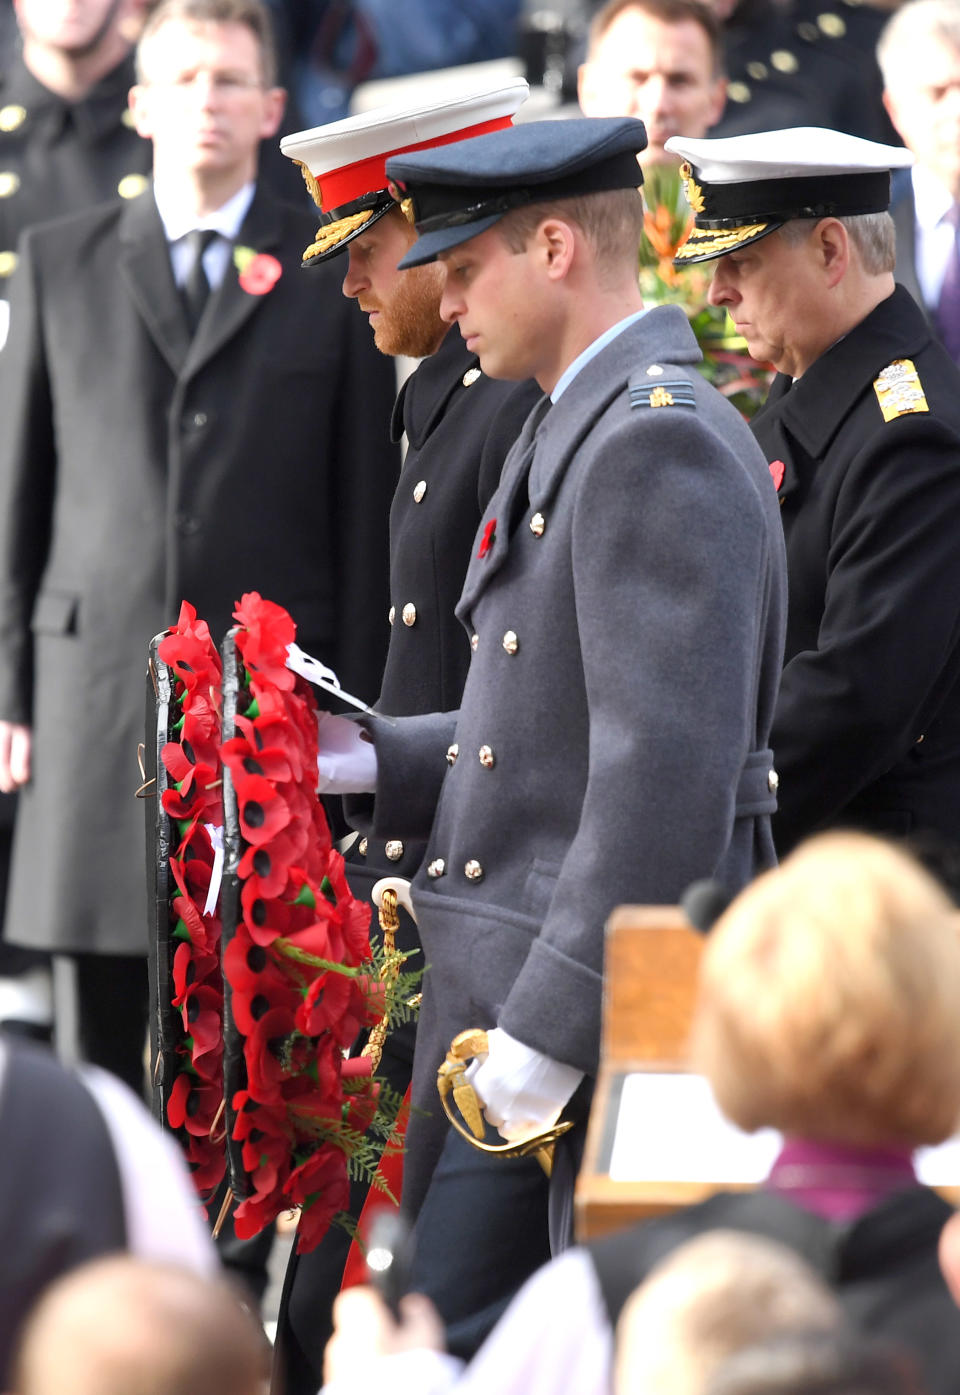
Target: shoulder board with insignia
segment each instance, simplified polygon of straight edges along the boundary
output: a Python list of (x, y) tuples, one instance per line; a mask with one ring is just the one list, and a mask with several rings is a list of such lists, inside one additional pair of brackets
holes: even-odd
[(884, 368), (875, 380), (873, 385), (884, 420), (889, 421), (906, 414), (929, 412), (929, 407), (913, 360), (900, 359), (892, 362)]
[(696, 410), (696, 404), (693, 383), (687, 379), (669, 379), (661, 378), (655, 382), (633, 383), (629, 384), (629, 394), (632, 408), (686, 407)]

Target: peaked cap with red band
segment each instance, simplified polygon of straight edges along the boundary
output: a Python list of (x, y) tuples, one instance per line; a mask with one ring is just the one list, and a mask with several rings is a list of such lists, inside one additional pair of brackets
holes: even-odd
[(281, 151), (300, 166), (306, 183), (322, 214), (316, 240), (304, 253), (303, 266), (312, 266), (335, 254), (389, 211), (396, 204), (387, 187), (386, 160), (393, 155), (425, 150), (506, 128), (530, 91), (524, 79), (518, 78), (410, 107), (384, 107), (334, 123), (287, 135), (281, 141)]

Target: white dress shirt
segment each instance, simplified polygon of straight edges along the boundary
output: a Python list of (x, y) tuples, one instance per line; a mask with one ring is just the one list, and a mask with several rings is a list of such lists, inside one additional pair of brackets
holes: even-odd
[(255, 185), (250, 181), (217, 210), (198, 219), (194, 213), (184, 210), (178, 201), (160, 184), (154, 185), (154, 196), (169, 244), (175, 282), (178, 287), (184, 286), (192, 266), (193, 250), (185, 238), (191, 231), (209, 229), (218, 233), (204, 253), (203, 265), (211, 291), (219, 286), (227, 270), (233, 247), (254, 196)]
[(955, 227), (946, 218), (954, 202), (949, 192), (929, 171), (916, 164), (911, 171), (915, 211), (915, 256), (917, 275), (924, 302), (929, 308), (936, 309), (946, 268), (957, 234)]

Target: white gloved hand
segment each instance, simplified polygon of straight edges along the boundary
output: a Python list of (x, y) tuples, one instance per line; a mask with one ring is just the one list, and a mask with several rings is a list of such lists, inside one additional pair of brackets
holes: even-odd
[(372, 793), (376, 790), (378, 767), (375, 746), (364, 729), (345, 717), (322, 711), (317, 713), (318, 735), (318, 771), (317, 794)]
[(488, 1053), (474, 1060), (465, 1075), (479, 1096), (487, 1119), (504, 1138), (512, 1141), (539, 1132), (555, 1123), (563, 1107), (574, 1093), (583, 1077), (583, 1072), (549, 1057), (520, 1042), (501, 1028), (488, 1031)]

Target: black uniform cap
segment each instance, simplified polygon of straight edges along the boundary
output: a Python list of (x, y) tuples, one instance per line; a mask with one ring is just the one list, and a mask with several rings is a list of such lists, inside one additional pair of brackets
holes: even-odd
[(399, 264), (405, 268), (436, 260), (437, 255), (486, 231), (514, 208), (574, 196), (640, 186), (643, 177), (636, 159), (647, 143), (644, 123), (634, 118), (617, 118), (558, 120), (527, 123), (430, 150), (390, 157), (385, 168), (408, 217), (418, 230), (418, 240)]

